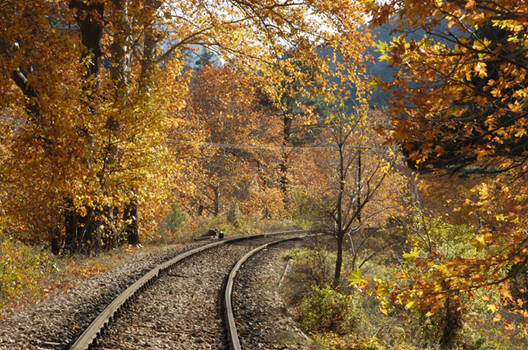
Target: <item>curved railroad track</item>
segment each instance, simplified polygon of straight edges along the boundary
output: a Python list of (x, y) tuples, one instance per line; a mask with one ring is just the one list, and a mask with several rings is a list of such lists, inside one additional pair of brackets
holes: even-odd
[(261, 251), (271, 246), (302, 238), (302, 236), (296, 236), (298, 237), (285, 238), (261, 245), (247, 253), (240, 259), (237, 262), (231, 271), (228, 277), (225, 289), (224, 297), (226, 320), (226, 325), (230, 348), (233, 350), (242, 350), (241, 342), (239, 338), (233, 307), (233, 290), (235, 279), (243, 264), (249, 259)]
[[(233, 275), (227, 279), (225, 296), (240, 266), (253, 254), (270, 245), (293, 239), (314, 232), (308, 231), (292, 231), (277, 233), (238, 237), (214, 242), (189, 250), (157, 266), (144, 275), (113, 300), (93, 321), (77, 340), (69, 349), (141, 349), (148, 347), (175, 349), (228, 349), (222, 319), (222, 314), (218, 301), (220, 286), (224, 284), (226, 275)], [(231, 348), (238, 349), (240, 344), (233, 335), (236, 330), (232, 309), (226, 308), (226, 319), (227, 333)], [(289, 236), (280, 240), (277, 236)], [(230, 271), (233, 264), (235, 272)]]

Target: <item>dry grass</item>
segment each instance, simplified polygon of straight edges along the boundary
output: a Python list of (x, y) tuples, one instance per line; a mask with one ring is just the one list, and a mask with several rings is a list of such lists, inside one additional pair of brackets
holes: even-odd
[[(56, 256), (45, 254), (46, 258), (39, 267), (40, 271), (31, 282), (33, 285), (31, 289), (25, 288), (21, 288), (21, 292), (16, 295), (10, 296), (6, 296), (1, 300), (3, 307), (0, 311), (0, 319), (8, 317), (14, 313), (26, 310), (55, 294), (64, 293), (70, 288), (76, 285), (82, 280), (91, 278), (97, 275), (126, 264), (138, 258), (138, 255), (142, 255), (151, 253), (155, 254), (161, 251), (165, 245), (156, 243), (149, 243), (143, 246), (134, 247), (125, 245), (93, 256), (74, 255), (72, 256)], [(42, 254), (42, 250), (38, 247), (28, 247), (35, 254)]]

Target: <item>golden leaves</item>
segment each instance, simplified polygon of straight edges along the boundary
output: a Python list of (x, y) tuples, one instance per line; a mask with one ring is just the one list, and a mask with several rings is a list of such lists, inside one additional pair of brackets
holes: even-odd
[(491, 303), (487, 305), (487, 310), (492, 313), (494, 313), (498, 311), (499, 310), (499, 306), (497, 304)]
[[(210, 122), (208, 135), (216, 141), (228, 140), (242, 143), (251, 137), (254, 144), (265, 143), (269, 136), (259, 132), (266, 130), (271, 134), (271, 123), (256, 118), (256, 91), (264, 92), (275, 106), (284, 109), (284, 97), (295, 89), (295, 85), (303, 87), (305, 96), (316, 92), (331, 102), (330, 91), (339, 85), (325, 78), (331, 73), (330, 63), (334, 64), (343, 82), (362, 84), (360, 64), (371, 38), (369, 31), (359, 29), (365, 19), (358, 3), (343, 0), (306, 2), (302, 4), (279, 1), (255, 2), (130, 1), (109, 3), (98, 19), (103, 27), (103, 36), (88, 53), (75, 25), (76, 15), (89, 16), (72, 10), (68, 1), (40, 1), (12, 3), (0, 15), (7, 25), (0, 28), (0, 38), (8, 40), (9, 48), (0, 52), (1, 69), (0, 102), (14, 115), (8, 122), (10, 131), (2, 142), (8, 150), (3, 152), (2, 191), (10, 193), (9, 199), (3, 202), (14, 219), (25, 225), (27, 230), (37, 226), (43, 236), (64, 228), (65, 200), (71, 200), (74, 208), (83, 216), (90, 208), (121, 207), (133, 198), (143, 205), (142, 221), (156, 217), (175, 188), (185, 194), (195, 191), (186, 179), (200, 172), (195, 154), (210, 155), (209, 151), (189, 142), (202, 141), (206, 134), (203, 123)], [(209, 75), (213, 86), (195, 85), (198, 102), (187, 99), (193, 70), (185, 68), (185, 49), (198, 44), (215, 51), (233, 70), (223, 76), (212, 69)], [(263, 178), (250, 179), (249, 161), (243, 164), (247, 176), (233, 184), (242, 188), (245, 182), (252, 183), (251, 192), (257, 192), (271, 179)], [(24, 77), (33, 90), (16, 87), (10, 77), (15, 69), (32, 71)], [(267, 188), (254, 196), (262, 202), (279, 203), (280, 195), (276, 189)], [(92, 62), (98, 47), (105, 62), (86, 77), (87, 72), (100, 62)], [(237, 158), (230, 154), (221, 161), (230, 169), (237, 170)], [(319, 49), (333, 47), (332, 57), (320, 57)], [(264, 165), (270, 156), (257, 155), (256, 160)], [(28, 113), (28, 108), (11, 106), (25, 104), (40, 111)], [(334, 60), (340, 53), (347, 59), (340, 63)], [(192, 103), (194, 110), (187, 115), (184, 109)], [(315, 115), (308, 107), (302, 107), (303, 113)], [(245, 81), (237, 81), (239, 74), (249, 78)], [(50, 18), (59, 18), (58, 23), (51, 24)], [(216, 113), (208, 120), (206, 113)], [(312, 71), (301, 67), (317, 67)], [(226, 182), (231, 178), (219, 176)]]

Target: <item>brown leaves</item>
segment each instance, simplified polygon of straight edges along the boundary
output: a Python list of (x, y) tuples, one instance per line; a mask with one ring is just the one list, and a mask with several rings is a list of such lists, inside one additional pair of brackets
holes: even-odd
[[(273, 147), (280, 148), (281, 120), (270, 111), (259, 106), (259, 93), (251, 77), (235, 70), (231, 66), (218, 67), (213, 64), (209, 64), (196, 71), (191, 86), (191, 95), (183, 114), (189, 122), (188, 131), (194, 136), (190, 141), (198, 147), (199, 153), (194, 158), (196, 165), (195, 172), (187, 171), (182, 181), (191, 182), (195, 190), (184, 195), (187, 205), (198, 211), (198, 207), (202, 206), (206, 212), (215, 213), (217, 209), (224, 211), (235, 202), (240, 203), (242, 211), (246, 214), (257, 212), (265, 207), (268, 212), (276, 214), (282, 200), (279, 194), (272, 187), (274, 175), (273, 164), (278, 161), (277, 150)], [(174, 130), (174, 137), (178, 134), (179, 130)]]

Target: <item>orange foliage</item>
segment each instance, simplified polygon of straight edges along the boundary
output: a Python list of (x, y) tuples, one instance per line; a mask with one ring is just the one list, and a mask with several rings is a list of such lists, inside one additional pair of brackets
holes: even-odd
[[(364, 19), (357, 3), (346, 0), (287, 3), (275, 0), (262, 2), (169, 1), (139, 0), (122, 1), (104, 0), (38, 0), (29, 2), (11, 1), (2, 2), (0, 38), (0, 89), (2, 166), (0, 170), (2, 206), (7, 216), (9, 229), (18, 236), (37, 241), (49, 240), (56, 249), (90, 251), (117, 244), (125, 235), (131, 243), (136, 243), (139, 225), (150, 230), (166, 209), (173, 192), (196, 193), (182, 175), (199, 176), (200, 170), (192, 156), (196, 151), (206, 155), (209, 151), (180, 142), (201, 140), (180, 112), (185, 107), (189, 77), (183, 70), (185, 58), (184, 50), (200, 45), (215, 52), (237, 72), (243, 72), (249, 78), (234, 90), (223, 92), (224, 106), (219, 106), (217, 122), (230, 122), (241, 140), (257, 127), (253, 116), (233, 122), (227, 101), (250, 98), (256, 85), (279, 109), (289, 81), (297, 81), (306, 87), (315, 82), (323, 86), (331, 57), (323, 57), (316, 51), (321, 48), (334, 48), (344, 59), (339, 67), (361, 60), (356, 54), (362, 43), (358, 25)], [(322, 67), (316, 75), (299, 71), (299, 62)], [(253, 183), (247, 176), (229, 190), (243, 195), (242, 182)], [(224, 154), (222, 164), (233, 170), (235, 157)], [(220, 73), (214, 92), (225, 83)], [(255, 152), (247, 152), (263, 164), (266, 156), (254, 156)], [(249, 100), (237, 104), (252, 109)], [(263, 200), (248, 201), (247, 210), (252, 210), (253, 203)], [(229, 128), (227, 123), (223, 126), (212, 126), (212, 130)], [(246, 161), (241, 169), (249, 169)], [(287, 51), (294, 53), (285, 59)]]
[(279, 135), (277, 119), (270, 115), (268, 111), (258, 105), (259, 101), (257, 88), (248, 77), (228, 66), (218, 67), (210, 63), (196, 73), (191, 84), (191, 94), (184, 113), (187, 120), (191, 120), (189, 133), (202, 136), (192, 143), (199, 149), (195, 162), (196, 171), (192, 174), (186, 174), (186, 181), (190, 180), (194, 187), (193, 193), (183, 199), (195, 212), (219, 214), (233, 205), (233, 201), (240, 202), (241, 209), (247, 215), (257, 214), (267, 207), (268, 211), (280, 203), (272, 200), (273, 196), (273, 165), (276, 161), (276, 152), (273, 148)]
[[(447, 220), (472, 224), (477, 233), (468, 245), (465, 254), (450, 255), (431, 246), (429, 251), (410, 255), (423, 270), (412, 276), (405, 269), (400, 277), (409, 284), (394, 289), (392, 300), (433, 313), (449, 307), (460, 310), (464, 300), (475, 298), (479, 290), (498, 292), (507, 307), (527, 317), (522, 298), (515, 300), (509, 291), (517, 278), (525, 275), (528, 259), (527, 236), (528, 190), (526, 156), (528, 73), (528, 19), (525, 2), (508, 0), (498, 2), (476, 1), (394, 1), (380, 3), (366, 2), (376, 24), (392, 22), (398, 35), (391, 43), (381, 45), (383, 56), (396, 70), (393, 82), (379, 82), (394, 93), (390, 111), (394, 126), (389, 138), (401, 145), (411, 165), (421, 170), (445, 171), (469, 176), (469, 180), (448, 178), (427, 184), (427, 195), (441, 199), (436, 191), (443, 193), (451, 203), (437, 207)], [(412, 39), (406, 35), (418, 29), (427, 35)], [(494, 304), (487, 309), (493, 313), (499, 310)]]

